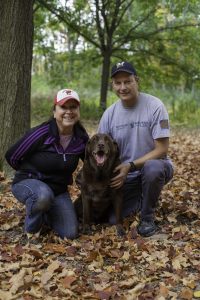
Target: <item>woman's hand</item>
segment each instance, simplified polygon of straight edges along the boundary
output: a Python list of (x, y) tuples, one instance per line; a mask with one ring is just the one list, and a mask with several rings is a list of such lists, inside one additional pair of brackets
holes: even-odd
[(121, 187), (124, 183), (126, 179), (128, 172), (129, 174), (130, 167), (131, 167), (129, 163), (124, 163), (119, 165), (114, 169), (114, 173), (118, 172), (119, 174), (111, 179), (111, 184), (109, 185), (113, 188), (116, 188), (117, 189)]

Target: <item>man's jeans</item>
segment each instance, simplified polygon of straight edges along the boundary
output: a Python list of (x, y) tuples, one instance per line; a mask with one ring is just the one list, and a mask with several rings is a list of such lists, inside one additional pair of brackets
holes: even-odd
[[(172, 179), (173, 175), (173, 168), (170, 162), (166, 160), (158, 159), (150, 160), (146, 162), (141, 170), (141, 175), (135, 178), (127, 179), (123, 187), (124, 197), (122, 213), (122, 217), (126, 217), (132, 214), (140, 211), (141, 219), (147, 221), (154, 220), (155, 209), (158, 203), (159, 196), (164, 185)], [(113, 210), (109, 217), (109, 221), (112, 225), (116, 223), (115, 218)]]
[(59, 195), (55, 197), (52, 191), (48, 185), (43, 182), (39, 180), (33, 179), (27, 179), (21, 181), (17, 183), (12, 186), (12, 192), (16, 199), (22, 203), (26, 206), (25, 231), (29, 233), (34, 233), (38, 232), (41, 228), (43, 224), (47, 224), (62, 238), (66, 237), (72, 239), (78, 237), (78, 223), (73, 204), (69, 195), (67, 192)]

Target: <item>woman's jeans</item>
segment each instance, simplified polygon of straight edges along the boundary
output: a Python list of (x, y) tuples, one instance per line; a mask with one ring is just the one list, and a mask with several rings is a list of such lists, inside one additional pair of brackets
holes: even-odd
[(41, 228), (43, 224), (48, 224), (61, 238), (65, 238), (73, 239), (78, 236), (78, 223), (73, 204), (70, 197), (68, 192), (55, 196), (53, 192), (49, 186), (43, 182), (39, 180), (33, 179), (26, 179), (17, 183), (12, 186), (12, 192), (16, 199), (22, 203), (26, 206), (25, 231), (29, 233), (37, 233)]

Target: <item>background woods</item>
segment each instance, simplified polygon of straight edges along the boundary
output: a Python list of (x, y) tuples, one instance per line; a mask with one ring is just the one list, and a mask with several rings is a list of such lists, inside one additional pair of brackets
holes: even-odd
[[(200, 39), (199, 25), (200, 21), (199, 12), (200, 6), (199, 1), (157, 1), (115, 0), (72, 1), (56, 0), (48, 1), (38, 0), (25, 2), (12, 0), (6, 1), (0, 0), (0, 21), (0, 54), (1, 94), (0, 99), (1, 111), (0, 126), (2, 142), (0, 148), (0, 169), (3, 169), (5, 151), (11, 143), (21, 136), (30, 125), (30, 114), (32, 118), (33, 125), (49, 117), (51, 109), (51, 99), (57, 89), (67, 86), (76, 89), (80, 93), (82, 102), (81, 106), (83, 119), (99, 119), (103, 110), (115, 100), (115, 96), (110, 91), (110, 84), (109, 73), (111, 65), (117, 61), (128, 60), (134, 64), (140, 77), (140, 89), (156, 95), (162, 99), (168, 107), (173, 123), (190, 126), (198, 125), (200, 116), (199, 97), (200, 75), (199, 71), (200, 59), (198, 53), (198, 47)], [(30, 112), (30, 93), (31, 77), (32, 83), (31, 104), (33, 108)]]
[[(200, 2), (196, 0), (109, 0), (0, 0), (0, 168), (0, 300), (68, 299), (127, 300), (200, 299), (200, 264), (199, 255), (200, 233), (200, 151), (200, 58), (199, 54), (200, 36)], [(156, 221), (160, 229), (159, 233), (149, 238), (143, 238), (137, 234), (138, 215), (124, 220), (126, 235), (123, 240), (118, 238), (112, 226), (93, 226), (93, 235), (81, 235), (75, 240), (62, 240), (52, 232), (41, 234), (37, 243), (29, 243), (24, 232), (25, 209), (13, 196), (10, 189), (11, 183), (4, 171), (8, 171), (4, 158), (5, 150), (29, 128), (48, 118), (52, 112), (52, 100), (57, 90), (66, 87), (71, 87), (78, 91), (81, 99), (81, 117), (90, 135), (96, 132), (98, 120), (105, 108), (116, 100), (116, 96), (112, 93), (109, 75), (111, 64), (127, 59), (134, 64), (140, 78), (140, 90), (158, 96), (166, 105), (170, 114), (172, 129), (169, 154), (175, 166), (174, 178), (162, 191), (160, 205), (156, 213)], [(79, 191), (75, 185), (69, 187), (72, 200), (77, 197)]]
[[(198, 75), (198, 71), (194, 57), (190, 60), (188, 57), (191, 43), (195, 44), (197, 30), (199, 23), (199, 17), (196, 9), (199, 2), (172, 1), (138, 1), (132, 0), (126, 1), (122, 0), (110, 1), (103, 0), (85, 1), (73, 1), (73, 5), (70, 1), (51, 1), (37, 0), (37, 2), (51, 13), (51, 21), (59, 21), (61, 26), (68, 27), (70, 32), (79, 36), (79, 40), (72, 49), (73, 53), (77, 54), (77, 58), (83, 54), (88, 57), (88, 60), (82, 60), (81, 70), (87, 74), (87, 70), (91, 68), (91, 60), (94, 59), (94, 66), (102, 65), (99, 71), (101, 75), (100, 102), (100, 106), (104, 109), (106, 108), (107, 92), (109, 79), (109, 72), (111, 61), (128, 59), (135, 62), (143, 78), (143, 69), (145, 81), (150, 74), (151, 80), (162, 81), (161, 77), (168, 75), (173, 79), (177, 79), (177, 72), (180, 76), (182, 81), (184, 81), (184, 88), (190, 88)], [(63, 35), (67, 44), (71, 42), (71, 38), (66, 31)], [(74, 78), (72, 73), (68, 73), (70, 81)], [(54, 39), (54, 47), (60, 48)], [(59, 52), (64, 54), (68, 49)], [(157, 75), (151, 74), (158, 71)], [(57, 32), (61, 31), (57, 26)], [(163, 79), (164, 83), (168, 81)]]
[(114, 101), (115, 97), (110, 91), (109, 71), (111, 64), (126, 59), (134, 63), (140, 78), (140, 88), (147, 92), (155, 94), (163, 100), (168, 107), (171, 119), (175, 124), (198, 125), (199, 115), (199, 65), (198, 44), (200, 39), (199, 22), (199, 1), (193, 1), (104, 1), (50, 1), (36, 0), (35, 31), (32, 85), (32, 94), (33, 116), (46, 116), (50, 109), (48, 98), (56, 89), (67, 85), (76, 89), (80, 92), (82, 101), (82, 118), (98, 119), (101, 115), (103, 109)]

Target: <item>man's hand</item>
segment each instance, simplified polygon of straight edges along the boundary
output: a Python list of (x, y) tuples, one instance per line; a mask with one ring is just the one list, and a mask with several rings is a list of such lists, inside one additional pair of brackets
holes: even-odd
[(119, 165), (114, 169), (114, 173), (118, 172), (119, 174), (111, 179), (111, 184), (109, 185), (113, 188), (116, 188), (117, 189), (121, 187), (124, 183), (124, 182), (126, 179), (128, 173), (130, 169), (130, 164), (128, 163), (124, 163)]

